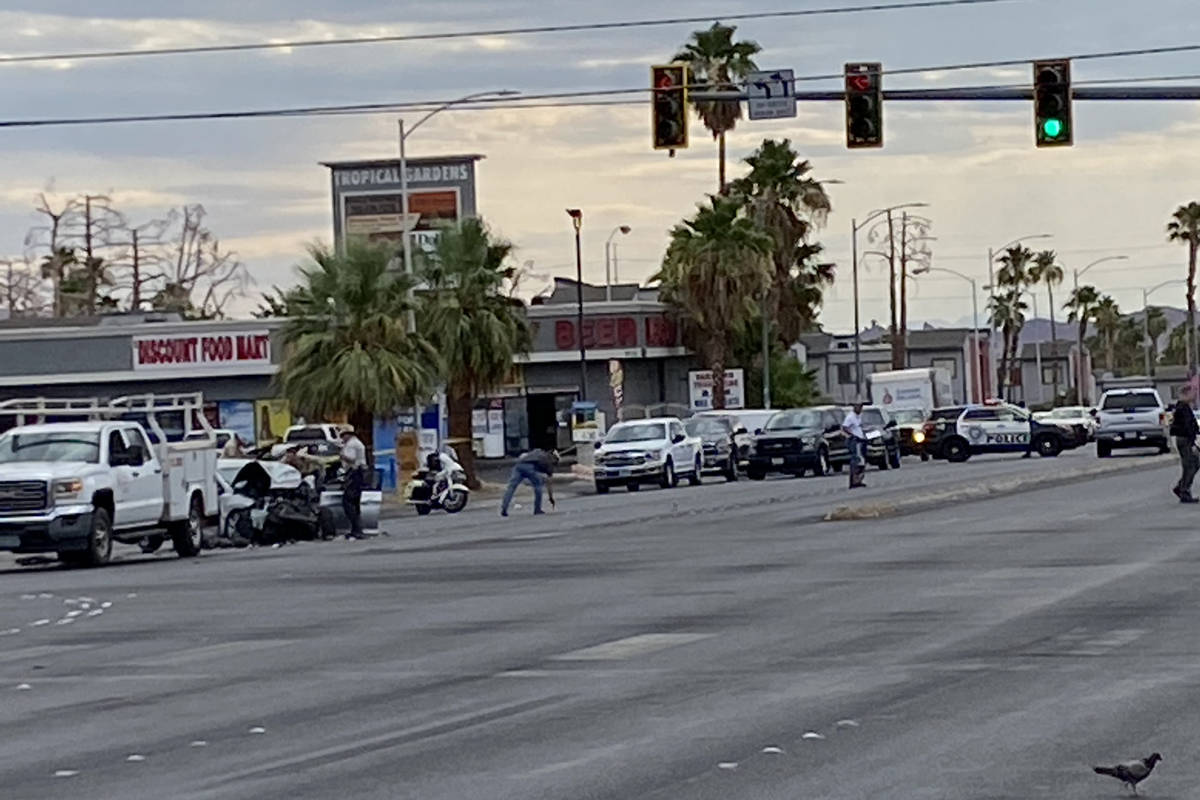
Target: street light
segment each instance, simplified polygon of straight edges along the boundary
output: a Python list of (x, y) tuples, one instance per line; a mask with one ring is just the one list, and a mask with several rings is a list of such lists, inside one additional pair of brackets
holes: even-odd
[[(1053, 234), (1041, 233), (1017, 238), (1000, 247), (988, 249), (988, 284), (986, 288), (989, 292), (989, 296), (994, 306), (996, 283), (993, 270), (996, 253), (1004, 251), (1013, 246), (1027, 241), (1048, 239), (1053, 238)], [(998, 373), (994, 343), (996, 331), (992, 325), (991, 317), (989, 315), (989, 366), (990, 378), (996, 378)]]
[[(401, 190), (401, 226), (404, 269), (410, 276), (413, 272), (412, 254), (409, 227), (409, 197), (406, 148), (407, 138), (426, 122), (438, 113), (457, 105), (477, 99), (495, 97), (507, 97), (521, 94), (515, 90), (500, 90), (474, 93), (445, 103), (427, 113), (406, 131), (404, 118), (399, 119), (399, 143)], [(415, 312), (410, 308), (408, 316), (408, 329), (410, 333), (415, 331)]]
[[(1086, 381), (1083, 368), (1083, 354), (1084, 350), (1083, 333), (1086, 323), (1078, 327), (1077, 336), (1077, 369), (1076, 379), (1077, 399), (1082, 406), (1090, 404), (1084, 398), (1085, 385)], [(1092, 268), (1103, 263), (1128, 260), (1128, 256), (1121, 255), (1105, 257), (1094, 261), (1079, 269), (1073, 269), (1073, 288), (1077, 294), (1079, 287), (1079, 278)]]
[(581, 385), (580, 390), (580, 401), (587, 401), (587, 382), (586, 356), (583, 327), (584, 318), (581, 245), (581, 231), (583, 220), (583, 212), (579, 209), (566, 209), (566, 213), (571, 217), (575, 235), (575, 241), (577, 276), (577, 333), (579, 344)]
[(612, 285), (615, 278), (614, 238), (617, 234), (628, 235), (632, 229), (629, 225), (621, 225), (613, 230), (606, 241), (605, 248), (606, 286), (606, 302), (612, 302)]
[(1175, 279), (1166, 281), (1148, 289), (1143, 289), (1143, 307), (1145, 342), (1144, 344), (1145, 366), (1147, 377), (1153, 377), (1153, 366), (1150, 356), (1150, 347), (1152, 339), (1150, 331), (1149, 318), (1149, 308), (1148, 304), (1149, 296), (1158, 290), (1168, 286), (1187, 283), (1182, 279)]
[(983, 393), (982, 374), (980, 370), (980, 355), (981, 351), (978, 318), (977, 283), (974, 278), (952, 269), (927, 266), (922, 266), (913, 270), (913, 276), (933, 272), (940, 272), (956, 276), (970, 283), (973, 309), (973, 355), (972, 374), (974, 378), (975, 402), (984, 402)]
[(879, 216), (886, 214), (890, 215), (893, 211), (909, 208), (927, 208), (930, 204), (923, 202), (911, 202), (873, 211), (859, 224), (856, 219), (852, 219), (852, 267), (854, 318), (855, 332), (854, 336), (856, 376), (856, 397), (861, 399), (862, 391), (862, 368), (861, 351), (858, 267), (857, 232)]

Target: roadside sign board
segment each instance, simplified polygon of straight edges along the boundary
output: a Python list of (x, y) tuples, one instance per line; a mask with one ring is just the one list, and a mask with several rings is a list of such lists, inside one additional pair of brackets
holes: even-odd
[(749, 111), (749, 119), (754, 120), (792, 118), (797, 116), (796, 102), (794, 88), (794, 72), (790, 69), (752, 72), (747, 79), (747, 88)]

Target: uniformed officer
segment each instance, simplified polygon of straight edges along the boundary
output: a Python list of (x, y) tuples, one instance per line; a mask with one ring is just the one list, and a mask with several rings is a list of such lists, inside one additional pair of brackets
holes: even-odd
[(1173, 491), (1182, 503), (1194, 504), (1200, 502), (1192, 494), (1192, 485), (1200, 465), (1200, 457), (1196, 450), (1196, 438), (1200, 430), (1192, 408), (1194, 393), (1191, 384), (1181, 386), (1178, 392), (1178, 402), (1174, 408), (1170, 432), (1174, 436), (1181, 463), (1181, 476), (1179, 482), (1173, 487)]

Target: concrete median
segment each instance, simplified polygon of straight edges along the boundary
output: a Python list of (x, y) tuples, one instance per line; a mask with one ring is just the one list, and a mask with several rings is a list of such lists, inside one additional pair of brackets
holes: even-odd
[(1166, 455), (1143, 458), (1124, 458), (1101, 461), (1088, 466), (1069, 469), (1049, 475), (1009, 476), (988, 479), (975, 484), (942, 489), (916, 492), (900, 498), (884, 498), (859, 504), (839, 506), (826, 514), (823, 520), (829, 522), (877, 519), (911, 513), (948, 504), (1020, 493), (1024, 491), (1047, 488), (1128, 471), (1162, 468), (1178, 463), (1175, 456)]

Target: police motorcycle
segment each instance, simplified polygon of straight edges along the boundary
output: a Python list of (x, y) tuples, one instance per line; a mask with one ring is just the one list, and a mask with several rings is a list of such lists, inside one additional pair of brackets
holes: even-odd
[(408, 503), (414, 507), (419, 515), (423, 516), (440, 509), (452, 514), (462, 511), (467, 504), (470, 491), (466, 484), (466, 473), (454, 454), (446, 448), (427, 455), (424, 468), (415, 472), (409, 486), (409, 496)]

